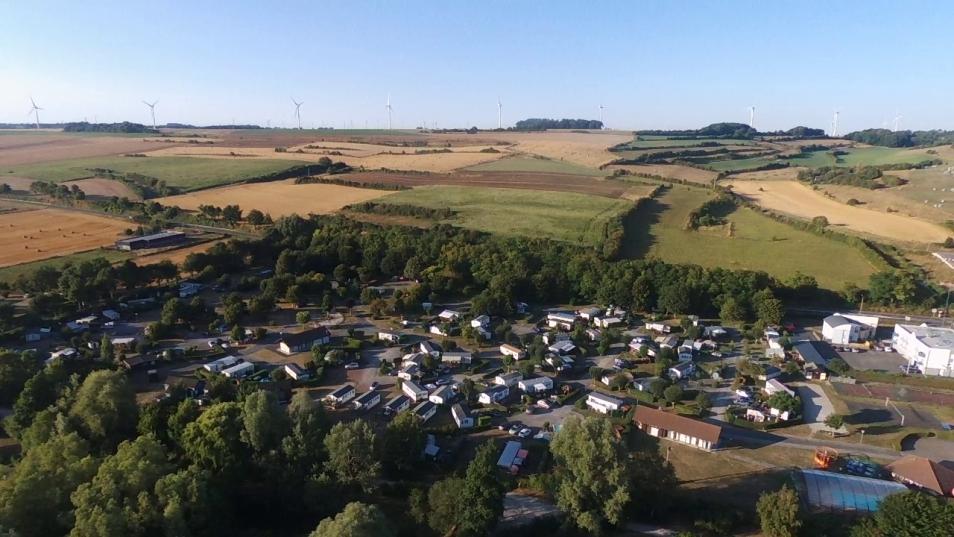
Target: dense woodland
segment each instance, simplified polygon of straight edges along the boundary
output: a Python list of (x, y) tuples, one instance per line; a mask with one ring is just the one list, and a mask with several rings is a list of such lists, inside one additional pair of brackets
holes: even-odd
[(559, 119), (530, 118), (515, 122), (514, 130), (526, 130), (530, 131), (535, 130), (558, 129), (573, 129), (596, 130), (603, 128), (603, 123), (598, 120), (576, 119)]
[(954, 131), (946, 130), (913, 131), (907, 130), (894, 131), (883, 128), (879, 129), (869, 129), (848, 133), (844, 138), (858, 142), (872, 145), (890, 147), (909, 147), (954, 144)]
[(115, 123), (91, 123), (83, 121), (84, 122), (77, 122), (67, 123), (63, 125), (63, 132), (89, 132), (112, 133), (138, 133), (157, 134), (159, 131), (138, 123), (127, 122)]

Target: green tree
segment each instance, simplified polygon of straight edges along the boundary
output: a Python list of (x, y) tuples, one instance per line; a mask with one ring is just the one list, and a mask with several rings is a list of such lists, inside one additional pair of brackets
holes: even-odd
[(460, 498), (461, 505), (466, 507), (460, 513), (458, 525), (458, 535), (462, 537), (475, 537), (485, 535), (493, 528), (502, 515), (505, 490), (497, 477), (497, 452), (493, 442), (489, 441), (479, 446), (465, 473), (463, 489)]
[(616, 438), (610, 421), (600, 418), (580, 418), (572, 416), (565, 420), (559, 435), (555, 436), (551, 445), (551, 451), (559, 468), (559, 482), (556, 493), (557, 503), (575, 525), (591, 534), (601, 534), (606, 524), (617, 525), (623, 521), (625, 507), (630, 502), (632, 484), (629, 478), (630, 469), (625, 448)]
[(799, 511), (799, 500), (796, 492), (786, 485), (776, 492), (768, 493), (762, 493), (757, 503), (757, 508), (762, 532), (768, 537), (797, 537), (802, 522)]
[(129, 437), (136, 431), (138, 412), (134, 390), (126, 375), (122, 372), (101, 370), (93, 372), (85, 378), (76, 393), (74, 401), (69, 412), (70, 419), (91, 442), (93, 446), (109, 449), (118, 444), (121, 440)]
[(242, 418), (242, 409), (238, 403), (220, 403), (214, 405), (202, 414), (193, 422), (187, 425), (182, 435), (182, 444), (186, 457), (194, 463), (215, 473), (233, 476), (240, 472), (248, 458), (248, 449), (242, 439), (244, 428)]
[(103, 362), (111, 365), (115, 359), (115, 351), (112, 340), (108, 334), (103, 334), (100, 343), (100, 356)]
[(840, 376), (846, 375), (850, 371), (850, 367), (841, 357), (837, 356), (830, 360), (826, 365), (828, 369)]
[(683, 397), (683, 390), (678, 384), (674, 384), (664, 389), (663, 396), (668, 404), (673, 405), (677, 402), (681, 401)]
[(680, 281), (666, 285), (660, 292), (658, 302), (658, 306), (668, 314), (686, 313), (690, 311), (691, 305), (691, 300), (690, 291), (685, 283)]
[(299, 391), (294, 394), (288, 407), (288, 415), (290, 423), (290, 432), (282, 441), (282, 451), (292, 468), (297, 469), (297, 475), (310, 475), (317, 472), (319, 463), (323, 460), (325, 453), (324, 440), (329, 428), (329, 421), (323, 407), (315, 402), (306, 391)]
[(309, 311), (305, 310), (301, 310), (296, 313), (296, 322), (303, 326), (308, 324), (311, 320), (311, 315)]
[[(215, 535), (225, 524), (223, 519), (221, 495), (216, 493), (210, 483), (211, 477), (207, 471), (194, 466), (164, 476), (156, 483), (155, 491), (162, 514), (165, 536)], [(221, 506), (217, 511), (213, 506)]]
[(830, 414), (824, 421), (824, 423), (830, 430), (832, 437), (834, 437), (835, 431), (840, 429), (844, 424), (844, 416), (837, 414)]
[(798, 397), (789, 394), (785, 392), (777, 392), (766, 398), (766, 403), (770, 408), (774, 408), (784, 412), (787, 411), (793, 414), (799, 413), (801, 409), (801, 402)]
[(775, 325), (780, 323), (784, 313), (784, 307), (781, 301), (775, 297), (771, 290), (764, 289), (754, 294), (751, 302), (757, 318), (757, 319), (767, 325)]
[(457, 525), (462, 515), (462, 511), (468, 508), (460, 501), (465, 487), (465, 479), (458, 477), (450, 477), (432, 484), (426, 496), (427, 507), (424, 513), (424, 518), (427, 524), (436, 532), (441, 535), (447, 534), (453, 527)]
[(200, 412), (199, 407), (194, 399), (188, 398), (179, 402), (175, 409), (169, 416), (167, 422), (167, 430), (170, 440), (181, 446), (181, 442), (182, 436), (187, 426), (198, 418)]
[(708, 393), (703, 391), (699, 391), (695, 399), (695, 402), (700, 416), (704, 415), (706, 411), (710, 409), (712, 405), (710, 397)]
[(323, 441), (328, 454), (327, 468), (342, 484), (353, 484), (360, 487), (366, 492), (372, 491), (380, 474), (381, 464), (376, 457), (374, 452), (375, 448), (376, 436), (365, 421), (359, 419), (354, 421), (345, 423), (339, 423), (333, 426)]
[(745, 319), (746, 315), (745, 309), (734, 297), (729, 297), (724, 301), (720, 310), (720, 318), (725, 321), (741, 321)]
[(7, 405), (14, 403), (26, 384), (39, 370), (39, 361), (34, 353), (30, 352), (18, 353), (0, 349), (0, 404)]
[(245, 397), (242, 414), (244, 426), (242, 437), (252, 448), (255, 452), (260, 454), (278, 448), (290, 427), (288, 416), (284, 410), (279, 404), (273, 392), (264, 390), (259, 390)]
[(394, 537), (393, 526), (377, 506), (354, 502), (347, 504), (344, 510), (333, 518), (327, 518), (321, 521), (316, 529), (311, 533), (309, 537)]
[(0, 522), (5, 527), (14, 529), (20, 537), (43, 537), (66, 534), (72, 526), (73, 518), (70, 496), (77, 487), (90, 480), (96, 472), (97, 462), (90, 453), (88, 443), (74, 432), (55, 436), (48, 441), (27, 451), (22, 458), (0, 482)]
[(872, 518), (863, 520), (851, 533), (851, 537), (948, 537), (954, 525), (954, 504), (940, 500), (918, 492), (908, 491), (889, 496), (880, 503), (878, 510)]
[(158, 534), (163, 529), (162, 512), (154, 490), (156, 483), (172, 469), (162, 445), (150, 436), (141, 436), (132, 441), (125, 441), (120, 444), (116, 453), (106, 458), (91, 481), (80, 486), (72, 495), (72, 501), (75, 506), (75, 525), (70, 533), (71, 537), (145, 536)]
[(399, 474), (411, 470), (419, 460), (425, 444), (425, 436), (422, 425), (418, 416), (410, 412), (401, 412), (389, 423), (383, 435), (382, 439), (381, 460), (390, 469)]

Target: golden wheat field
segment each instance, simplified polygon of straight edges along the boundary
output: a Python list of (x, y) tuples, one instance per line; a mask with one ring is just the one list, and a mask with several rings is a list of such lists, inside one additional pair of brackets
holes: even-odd
[(112, 244), (130, 224), (119, 220), (59, 209), (38, 209), (0, 214), (0, 267), (4, 267), (24, 263), (90, 250)]

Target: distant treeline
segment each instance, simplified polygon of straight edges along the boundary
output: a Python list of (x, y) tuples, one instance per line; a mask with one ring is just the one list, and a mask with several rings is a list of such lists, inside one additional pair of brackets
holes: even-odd
[(845, 135), (846, 139), (871, 145), (890, 147), (904, 147), (927, 146), (950, 144), (954, 144), (954, 131), (944, 130), (913, 131), (907, 130), (897, 132), (886, 129), (868, 129), (860, 131), (856, 131)]
[(883, 173), (883, 168), (875, 166), (863, 166), (854, 168), (840, 167), (829, 167), (801, 170), (798, 174), (798, 179), (816, 184), (837, 184), (854, 186), (871, 189), (877, 189), (887, 187), (899, 186), (906, 183), (904, 179)]
[(216, 125), (198, 126), (190, 124), (174, 123), (168, 123), (160, 127), (166, 128), (187, 129), (233, 129), (237, 130), (242, 129), (262, 129), (262, 126), (251, 124), (236, 124)]
[(295, 179), (295, 184), (330, 184), (342, 186), (393, 191), (408, 190), (410, 187), (395, 183), (370, 182), (356, 181), (344, 179), (318, 176), (305, 176)]
[(63, 125), (63, 132), (91, 132), (114, 133), (139, 133), (156, 134), (158, 131), (139, 123), (126, 122), (114, 123), (91, 123), (84, 121), (82, 122), (71, 122)]
[(558, 129), (582, 129), (597, 130), (603, 128), (603, 123), (597, 120), (575, 119), (560, 119), (530, 118), (523, 120), (517, 121), (514, 128), (516, 130), (535, 130)]
[(364, 213), (394, 216), (401, 216), (435, 220), (442, 220), (452, 218), (458, 213), (448, 208), (430, 208), (406, 204), (394, 204), (378, 203), (369, 201), (350, 205), (344, 208), (352, 211)]
[(699, 138), (726, 138), (751, 139), (757, 136), (783, 136), (795, 138), (817, 138), (825, 136), (825, 132), (821, 129), (798, 126), (785, 131), (760, 132), (748, 125), (741, 123), (725, 122), (721, 123), (715, 123), (699, 129), (679, 130), (649, 130), (637, 131), (637, 135), (666, 136), (690, 139)]
[(122, 182), (144, 199), (148, 199), (173, 195), (180, 193), (180, 189), (176, 187), (167, 185), (165, 181), (157, 178), (133, 172), (126, 172), (114, 170), (106, 168), (88, 168), (86, 169), (98, 176), (104, 177)]

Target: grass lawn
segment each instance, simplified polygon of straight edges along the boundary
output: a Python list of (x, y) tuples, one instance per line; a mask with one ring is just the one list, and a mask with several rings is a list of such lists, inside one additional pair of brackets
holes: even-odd
[(548, 159), (528, 157), (515, 157), (511, 158), (505, 158), (472, 166), (464, 169), (469, 171), (486, 172), (522, 172), (555, 173), (590, 176), (603, 176), (607, 174), (600, 170), (564, 161), (559, 161)]
[(631, 206), (630, 201), (572, 193), (490, 188), (447, 186), (427, 186), (399, 192), (382, 199), (379, 203), (406, 204), (435, 208), (448, 208), (460, 213), (450, 223), (473, 229), (500, 234), (534, 237), (547, 237), (563, 241), (594, 244), (600, 240), (603, 223), (612, 216)]
[[(916, 163), (935, 158), (930, 155), (902, 148), (874, 147), (841, 149), (849, 154), (839, 156), (836, 166), (847, 167), (861, 165), (882, 165), (900, 163)], [(824, 167), (833, 165), (832, 157), (828, 151), (817, 151), (807, 153), (805, 157), (801, 157), (788, 159), (793, 165), (809, 167)]]
[(713, 194), (703, 189), (677, 185), (669, 189), (660, 197), (649, 202), (627, 222), (627, 239), (623, 253), (631, 258), (654, 257), (672, 263), (690, 263), (704, 266), (764, 271), (778, 278), (786, 279), (798, 272), (815, 276), (822, 287), (839, 290), (850, 282), (863, 287), (867, 285), (868, 277), (877, 269), (855, 249), (848, 245), (787, 226), (747, 208), (739, 208), (725, 217), (734, 227), (731, 237), (724, 227), (689, 232), (684, 228), (689, 212), (698, 207)]
[(132, 172), (164, 180), (167, 184), (189, 190), (229, 183), (283, 170), (304, 163), (290, 160), (236, 159), (220, 159), (189, 157), (95, 157), (10, 167), (2, 172), (12, 175), (39, 180), (59, 182), (93, 176), (89, 168), (103, 168), (126, 172)]
[(109, 249), (97, 249), (84, 252), (11, 266), (0, 268), (0, 281), (5, 282), (12, 282), (22, 274), (29, 274), (36, 270), (42, 266), (51, 266), (57, 268), (61, 267), (69, 262), (79, 262), (93, 259), (98, 257), (102, 257), (106, 259), (111, 263), (116, 263), (135, 257), (132, 253)]

